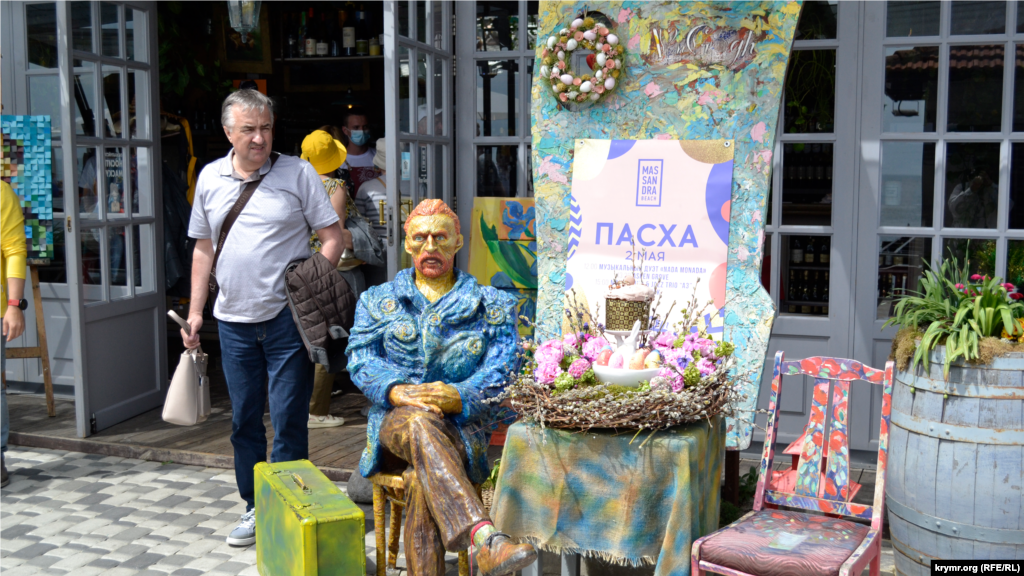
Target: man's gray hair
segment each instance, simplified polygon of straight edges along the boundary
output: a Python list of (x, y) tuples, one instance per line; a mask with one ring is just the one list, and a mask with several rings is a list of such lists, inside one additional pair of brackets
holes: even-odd
[(222, 105), (222, 112), (221, 117), (222, 125), (226, 127), (230, 130), (234, 128), (234, 120), (232, 112), (232, 108), (237, 106), (241, 112), (246, 112), (255, 109), (261, 114), (265, 111), (269, 110), (271, 118), (271, 126), (274, 122), (273, 101), (269, 97), (254, 89), (242, 89), (234, 92), (227, 96)]

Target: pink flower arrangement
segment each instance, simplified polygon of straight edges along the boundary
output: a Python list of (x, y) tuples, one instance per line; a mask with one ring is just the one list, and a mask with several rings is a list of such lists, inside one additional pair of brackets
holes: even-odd
[(695, 363), (702, 376), (706, 376), (712, 374), (716, 369), (714, 362), (707, 358), (702, 358)]
[(566, 93), (562, 93), (558, 95), (561, 102), (567, 102), (568, 98), (568, 96)]
[(657, 339), (653, 342), (653, 347), (658, 350), (661, 351), (667, 350), (673, 348), (676, 337), (675, 335), (667, 332), (664, 332), (659, 335)]
[(548, 363), (557, 365), (564, 357), (562, 340), (553, 340), (544, 343), (539, 347), (535, 353), (535, 358), (538, 364)]
[(581, 378), (584, 374), (591, 366), (590, 362), (584, 358), (578, 358), (569, 366), (568, 370), (569, 374), (575, 378)]
[(584, 343), (582, 353), (583, 353), (583, 357), (592, 362), (596, 360), (601, 351), (605, 348), (610, 346), (609, 342), (603, 337), (594, 337)]
[(565, 61), (559, 61), (557, 64), (558, 68), (563, 70), (566, 68), (566, 64)]
[(576, 31), (574, 35), (574, 39), (578, 42), (583, 40), (585, 34), (581, 31)]
[(557, 363), (547, 362), (540, 362), (535, 370), (534, 375), (537, 382), (541, 384), (549, 385), (554, 383), (556, 378), (563, 372)]
[(582, 83), (582, 79), (580, 78), (576, 78), (573, 80), (573, 84), (576, 86), (580, 86)]
[(593, 89), (599, 94), (603, 94), (606, 90), (603, 84), (599, 84)]
[(563, 347), (567, 348), (574, 349), (578, 347), (580, 343), (579, 337), (576, 334), (570, 333), (564, 336), (562, 340)]
[(683, 378), (681, 374), (669, 368), (662, 368), (658, 373), (658, 377), (663, 379), (668, 382), (673, 392), (680, 392), (685, 386)]

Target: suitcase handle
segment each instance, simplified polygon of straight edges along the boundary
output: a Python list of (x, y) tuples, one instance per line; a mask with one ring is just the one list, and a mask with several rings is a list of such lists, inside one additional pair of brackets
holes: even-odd
[(296, 484), (303, 492), (307, 494), (311, 494), (312, 490), (306, 486), (299, 474), (295, 473), (291, 473), (292, 478)]

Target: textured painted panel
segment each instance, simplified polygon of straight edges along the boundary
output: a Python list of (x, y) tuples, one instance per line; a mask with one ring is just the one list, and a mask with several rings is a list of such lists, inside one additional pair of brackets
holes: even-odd
[(52, 178), (51, 120), (49, 116), (24, 116), (2, 115), (0, 119), (0, 179), (9, 183), (20, 200), (24, 216), (29, 261), (47, 261), (54, 257), (52, 213), (52, 201), (53, 197)]
[[(565, 280), (565, 264), (570, 245), (570, 188), (574, 140), (581, 138), (606, 139), (640, 139), (663, 138), (681, 140), (733, 139), (736, 143), (731, 204), (725, 338), (737, 345), (735, 376), (745, 395), (737, 418), (728, 420), (727, 446), (738, 450), (749, 446), (759, 381), (775, 310), (760, 281), (764, 232), (764, 218), (775, 133), (786, 66), (801, 2), (564, 2), (542, 1), (539, 8), (538, 61), (533, 68), (539, 75), (539, 57), (547, 36), (569, 25), (579, 10), (602, 11), (616, 24), (613, 31), (626, 46), (625, 65), (614, 92), (601, 103), (578, 111), (559, 108), (547, 79), (535, 78), (532, 89), (532, 165), (537, 208), (538, 338), (551, 338), (560, 332)], [(716, 32), (706, 35), (711, 43), (722, 30), (741, 31), (755, 42), (753, 52), (726, 63), (701, 63), (685, 50), (687, 33), (701, 24)]]

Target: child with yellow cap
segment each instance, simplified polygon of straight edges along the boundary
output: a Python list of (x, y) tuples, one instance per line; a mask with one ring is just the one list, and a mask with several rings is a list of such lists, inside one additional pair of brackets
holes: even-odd
[[(343, 181), (333, 176), (345, 161), (347, 152), (343, 144), (326, 131), (316, 130), (304, 138), (301, 147), (302, 151), (301, 158), (309, 162), (320, 176), (335, 212), (338, 214), (342, 228), (344, 252), (342, 256), (342, 262), (351, 257), (352, 243), (351, 233), (346, 230), (344, 225), (347, 215), (348, 191)], [(329, 414), (330, 400), (334, 379), (334, 375), (326, 371), (324, 366), (315, 364), (314, 388), (310, 402), (308, 428), (322, 428), (340, 426), (344, 424), (344, 419)], [(310, 249), (319, 253), (321, 245), (315, 232), (310, 237)]]

